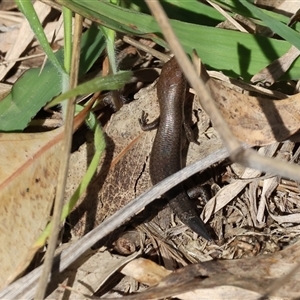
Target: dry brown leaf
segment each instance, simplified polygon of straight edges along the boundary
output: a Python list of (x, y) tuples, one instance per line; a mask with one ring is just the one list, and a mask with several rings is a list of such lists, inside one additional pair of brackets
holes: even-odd
[(161, 280), (172, 272), (157, 264), (150, 260), (142, 258), (138, 258), (138, 259), (133, 260), (124, 266), (121, 271), (124, 275), (130, 276), (132, 277), (139, 282), (152, 286), (158, 284)]
[[(23, 272), (38, 249), (34, 244), (48, 222), (55, 194), (55, 190), (57, 185), (57, 174), (60, 162), (60, 154), (61, 144), (64, 134), (64, 126), (52, 131), (41, 133), (30, 133), (26, 134), (22, 133), (0, 133), (1, 148), (0, 149), (0, 185), (1, 201), (0, 205), (1, 227), (0, 242), (2, 246), (0, 250), (0, 260), (1, 264), (0, 279), (0, 287), (2, 288), (8, 284)], [(78, 128), (85, 118), (90, 108), (91, 103), (85, 107), (74, 119), (74, 129)]]
[(238, 92), (224, 84), (223, 82), (211, 79), (208, 83), (211, 93), (217, 104), (220, 111), (227, 122), (236, 138), (250, 145), (266, 145), (278, 141), (282, 141), (297, 133), (299, 129), (300, 94), (296, 94), (287, 99), (279, 100), (271, 100), (266, 98), (249, 96)]
[(26, 268), (37, 249), (32, 248), (33, 244), (41, 233), (48, 221), (57, 183), (57, 173), (60, 161), (59, 148), (63, 131), (63, 127), (56, 130), (44, 133), (24, 134), (0, 134), (1, 145), (0, 154), (0, 180), (1, 202), (0, 206), (1, 224), (0, 244), (1, 242), (0, 257), (1, 262), (0, 285), (2, 288), (9, 283)]

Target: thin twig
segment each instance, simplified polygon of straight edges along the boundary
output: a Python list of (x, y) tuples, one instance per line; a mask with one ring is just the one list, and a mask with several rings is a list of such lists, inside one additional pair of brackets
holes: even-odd
[[(51, 272), (54, 254), (60, 229), (61, 219), (61, 215), (65, 190), (69, 162), (69, 158), (72, 140), (75, 106), (75, 97), (68, 101), (66, 116), (65, 133), (65, 137), (62, 146), (62, 154), (58, 178), (58, 183), (54, 208), (53, 219), (53, 227), (51, 232), (41, 275), (35, 297), (36, 300), (44, 299), (45, 294), (50, 273)], [(75, 16), (75, 23), (74, 38), (72, 58), (72, 65), (70, 79), (70, 88), (73, 88), (77, 86), (79, 64), (80, 52), (80, 43), (83, 17), (77, 14)]]

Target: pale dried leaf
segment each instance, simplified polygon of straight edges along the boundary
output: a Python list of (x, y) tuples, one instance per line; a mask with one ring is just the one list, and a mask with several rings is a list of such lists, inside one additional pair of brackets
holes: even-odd
[(152, 286), (159, 283), (162, 279), (171, 273), (172, 271), (167, 270), (163, 267), (158, 265), (152, 261), (147, 259), (142, 258), (138, 258), (138, 259), (133, 260), (124, 266), (121, 271), (122, 274), (133, 277), (133, 278), (139, 282)]
[(15, 27), (19, 28), (20, 22), (21, 24), (24, 20), (25, 19), (22, 13), (17, 11), (9, 11), (9, 9), (6, 10), (8, 11), (2, 10), (0, 11), (1, 27), (1, 31), (5, 32), (6, 31)]
[(0, 9), (3, 10), (7, 10), (16, 9), (16, 7), (17, 7), (15, 2), (7, 1), (1, 1), (0, 5)]
[(53, 131), (43, 133), (27, 134), (0, 134), (1, 145), (0, 164), (1, 169), (0, 178), (0, 188), (2, 200), (0, 205), (1, 223), (1, 227), (0, 242), (2, 246), (0, 252), (1, 267), (0, 278), (0, 282), (1, 288), (10, 282), (26, 268), (37, 249), (33, 247), (34, 243), (48, 222), (57, 183), (57, 173), (60, 161), (60, 142), (62, 137), (63, 127)]
[(208, 85), (221, 113), (235, 136), (240, 140), (250, 145), (265, 145), (285, 140), (294, 134), (298, 132), (300, 119), (299, 117), (300, 103), (299, 99), (300, 94), (296, 94), (287, 99), (279, 100), (271, 100), (266, 98), (249, 96), (238, 92), (222, 82), (210, 79)]
[[(196, 289), (192, 291), (182, 294), (176, 295), (176, 299), (177, 298), (184, 300), (192, 300), (197, 299), (201, 300), (212, 299), (217, 300), (232, 299), (255, 300), (260, 299), (260, 293), (234, 286), (221, 286), (219, 287), (200, 289)], [(268, 300), (282, 300), (282, 297), (268, 297)]]
[(260, 197), (260, 200), (257, 215), (257, 221), (261, 223), (264, 222), (265, 224), (265, 215), (264, 217), (266, 202), (267, 204), (267, 199), (270, 197), (271, 193), (275, 190), (278, 185), (278, 179), (277, 177), (273, 177), (264, 180), (263, 185), (262, 193)]
[[(8, 30), (4, 32), (0, 32), (0, 48), (1, 52), (6, 53), (12, 48), (15, 43), (17, 38), (18, 38), (19, 29), (15, 27), (11, 27), (13, 28), (8, 28)], [(3, 62), (1, 62), (1, 65), (3, 65)]]
[(278, 11), (282, 11), (293, 14), (297, 12), (297, 11), (300, 7), (300, 5), (299, 1), (295, 1), (285, 0), (283, 2), (282, 0), (280, 4), (275, 6), (275, 7)]

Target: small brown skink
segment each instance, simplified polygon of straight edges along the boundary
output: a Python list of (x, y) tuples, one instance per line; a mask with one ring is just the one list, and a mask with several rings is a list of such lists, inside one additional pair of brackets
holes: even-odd
[[(152, 129), (158, 126), (150, 157), (150, 175), (153, 186), (154, 185), (183, 168), (182, 167), (181, 156), (182, 150), (182, 134), (184, 119), (184, 104), (187, 82), (175, 58), (171, 58), (164, 66), (157, 84), (157, 93), (160, 109), (160, 116), (158, 120), (148, 124), (146, 120), (147, 115), (143, 115), (140, 121), (142, 128), (146, 130)], [(167, 199), (172, 210), (182, 222), (199, 235), (210, 241), (211, 239), (203, 222), (196, 213), (182, 183), (178, 184), (162, 196)]]

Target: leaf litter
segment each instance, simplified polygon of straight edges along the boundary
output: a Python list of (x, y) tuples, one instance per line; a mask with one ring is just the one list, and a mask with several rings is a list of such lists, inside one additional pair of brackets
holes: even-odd
[[(158, 263), (164, 262), (170, 271), (183, 266), (188, 266), (172, 273), (173, 280), (182, 280), (182, 285), (176, 286), (172, 285), (172, 280), (167, 277), (160, 283), (162, 277), (157, 280), (157, 293), (149, 289), (148, 293), (139, 295), (145, 299), (150, 294), (154, 297), (176, 295), (182, 299), (189, 299), (187, 295), (182, 295), (183, 290), (192, 290), (192, 297), (200, 297), (204, 290), (199, 290), (199, 284), (204, 285), (206, 298), (209, 294), (213, 298), (237, 297), (243, 293), (243, 298), (252, 299), (265, 293), (267, 287), (297, 264), (298, 239), (299, 233), (299, 199), (298, 186), (293, 182), (287, 182), (280, 178), (249, 169), (242, 169), (239, 173), (227, 160), (214, 168), (215, 178), (214, 189), (215, 195), (205, 204), (202, 214), (204, 220), (209, 221), (209, 225), (215, 234), (215, 244), (208, 244), (198, 239), (188, 230), (178, 224), (178, 220), (170, 218), (166, 229), (162, 223), (156, 219), (141, 226), (137, 225), (138, 229), (145, 237), (142, 256), (146, 255), (153, 260), (158, 256)], [(99, 173), (92, 182), (89, 189), (69, 219), (73, 236), (79, 238), (140, 193), (151, 186), (147, 172), (148, 157), (154, 134), (141, 132), (137, 120), (142, 109), (150, 113), (151, 120), (159, 113), (154, 110), (155, 102), (151, 103), (148, 98), (142, 102), (141, 98), (155, 92), (155, 88), (142, 90), (137, 99), (145, 104), (137, 105), (133, 102), (123, 107), (111, 120), (107, 125), (106, 132), (111, 142), (107, 150), (107, 154), (99, 168)], [(277, 100), (265, 98), (262, 94), (258, 96), (239, 94), (220, 82), (215, 82), (210, 84), (220, 108), (224, 107), (223, 116), (239, 139), (257, 146), (266, 145), (257, 150), (270, 157), (279, 156), (288, 161), (297, 161), (297, 140), (283, 142), (297, 131), (297, 122), (294, 118), (298, 109), (298, 98), (297, 94), (276, 105)], [(199, 150), (196, 145), (191, 145), (190, 153), (195, 147), (194, 154), (188, 154), (188, 164), (206, 155), (221, 146), (217, 133), (211, 128), (199, 128), (199, 139), (204, 150)], [(296, 282), (292, 281), (283, 287), (283, 291), (278, 293), (278, 297), (299, 295)], [(272, 115), (274, 111), (279, 111), (281, 119), (280, 125), (285, 127), (284, 131), (276, 130), (265, 116)], [(97, 259), (111, 262), (111, 278), (117, 273), (123, 263), (113, 266), (112, 259), (115, 254), (110, 256), (106, 250), (104, 257)], [(269, 100), (270, 107), (277, 110), (260, 113), (260, 104)], [(261, 136), (255, 130), (257, 124), (256, 119), (261, 115), (260, 128), (264, 128), (265, 134)], [(141, 274), (146, 276), (149, 266), (137, 261), (137, 266), (144, 270)], [(83, 145), (80, 149), (82, 160), (86, 159), (89, 150)], [(145, 284), (150, 283), (133, 273), (132, 277)], [(192, 111), (206, 115), (200, 107), (194, 107)], [(71, 222), (74, 214), (85, 215), (82, 219), (75, 216), (76, 223)], [(245, 115), (236, 114), (238, 119), (233, 118), (233, 113), (238, 109)], [(96, 276), (97, 272), (91, 266), (86, 270)], [(104, 161), (112, 148), (114, 156)], [(214, 262), (214, 258), (225, 258), (230, 260)], [(93, 201), (98, 208), (86, 201), (87, 196)], [(206, 278), (200, 284), (199, 275)], [(76, 281), (83, 282), (84, 275)], [(224, 285), (222, 289), (212, 287)], [(257, 256), (260, 254), (269, 254), (269, 256)], [(196, 264), (189, 267), (190, 262)], [(132, 267), (133, 272), (138, 267)], [(135, 252), (134, 256), (141, 253)], [(198, 265), (200, 261), (205, 263)]]

